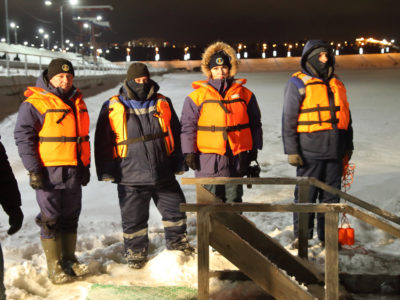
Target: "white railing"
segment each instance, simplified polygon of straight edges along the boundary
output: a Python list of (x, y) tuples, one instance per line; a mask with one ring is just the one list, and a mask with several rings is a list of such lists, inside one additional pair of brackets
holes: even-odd
[[(51, 60), (63, 56), (58, 53), (50, 54), (27, 54), (11, 51), (0, 51), (0, 77), (3, 73), (6, 76), (17, 75), (28, 76), (30, 75), (37, 76), (47, 67)], [(108, 74), (122, 74), (126, 73), (126, 66), (114, 64), (102, 58), (98, 58), (95, 62), (92, 57), (86, 56), (76, 58), (68, 57), (67, 59), (72, 62), (75, 72), (75, 76), (96, 76)]]

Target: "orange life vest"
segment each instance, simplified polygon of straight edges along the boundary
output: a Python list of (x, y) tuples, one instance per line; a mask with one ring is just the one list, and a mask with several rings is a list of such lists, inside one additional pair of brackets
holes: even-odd
[(115, 134), (116, 138), (116, 147), (113, 156), (114, 158), (121, 157), (126, 157), (127, 153), (127, 145), (135, 143), (148, 141), (160, 138), (164, 139), (167, 154), (170, 155), (174, 150), (174, 140), (170, 124), (172, 113), (167, 100), (162, 94), (157, 94), (157, 98), (156, 105), (150, 106), (145, 113), (153, 113), (154, 117), (158, 118), (162, 133), (148, 135), (132, 138), (128, 138), (126, 122), (126, 114), (129, 113), (133, 114), (138, 113), (133, 109), (127, 109), (120, 101), (118, 96), (113, 96), (109, 101), (109, 118), (111, 127)]
[[(339, 129), (347, 130), (349, 125), (350, 119), (349, 105), (346, 94), (346, 90), (343, 84), (338, 78), (334, 77), (329, 81), (329, 87), (320, 79), (309, 76), (301, 72), (298, 72), (292, 75), (302, 80), (305, 86), (305, 89), (298, 89), (301, 95), (305, 94), (305, 97), (300, 108), (298, 120), (297, 132), (313, 132), (325, 130), (332, 130), (335, 123), (337, 127)], [(328, 93), (333, 93), (334, 105), (330, 105)]]
[(42, 162), (45, 167), (51, 166), (78, 165), (78, 156), (84, 166), (88, 166), (90, 162), (89, 123), (90, 123), (89, 116), (86, 105), (82, 98), (82, 94), (78, 91), (72, 100), (75, 107), (76, 116), (70, 107), (58, 97), (51, 93), (41, 88), (35, 87), (28, 87), (24, 95), (28, 97), (25, 101), (30, 103), (38, 110), (40, 114), (45, 115), (43, 125), (39, 133), (38, 153)]
[(253, 92), (242, 86), (246, 81), (246, 79), (236, 79), (226, 93), (224, 98), (206, 81), (195, 81), (192, 85), (196, 90), (189, 95), (189, 96), (198, 107), (201, 107), (197, 130), (197, 147), (201, 153), (215, 153), (223, 156), (226, 152), (227, 141), (229, 141), (229, 145), (234, 155), (252, 149), (252, 138), (247, 111), (247, 107)]

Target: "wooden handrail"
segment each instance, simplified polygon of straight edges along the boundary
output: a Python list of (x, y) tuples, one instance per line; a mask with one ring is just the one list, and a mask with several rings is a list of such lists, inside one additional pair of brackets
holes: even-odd
[(383, 218), (400, 225), (400, 217), (362, 200), (358, 198), (326, 184), (312, 177), (260, 177), (256, 178), (228, 177), (217, 177), (215, 178), (182, 178), (182, 184), (188, 185), (191, 184), (220, 184), (222, 185), (227, 183), (238, 184), (278, 185), (305, 185), (310, 184), (322, 189), (332, 194), (336, 195), (345, 200), (363, 208), (364, 209), (378, 215)]
[[(214, 213), (229, 212), (293, 212), (300, 213), (299, 225), (306, 225), (306, 213), (316, 212), (326, 214), (326, 237), (325, 241), (326, 251), (325, 274), (325, 300), (339, 299), (338, 260), (337, 244), (338, 238), (337, 226), (339, 213), (347, 213), (371, 225), (387, 232), (400, 239), (400, 229), (384, 221), (387, 220), (400, 225), (400, 217), (388, 212), (328, 185), (314, 178), (303, 177), (237, 178), (230, 178), (219, 177), (215, 178), (182, 178), (182, 184), (195, 184), (198, 204), (181, 204), (180, 207), (182, 212), (197, 212), (198, 246), (198, 284), (199, 288), (198, 295), (200, 300), (209, 298), (209, 260), (208, 256), (209, 234), (212, 229), (210, 223), (210, 218)], [(201, 185), (208, 184), (218, 184), (223, 185), (228, 183), (233, 184), (292, 185), (299, 185), (300, 189), (299, 198), (300, 203), (294, 204), (237, 203), (224, 204), (215, 195), (211, 195)], [(310, 184), (340, 197), (384, 219), (379, 218), (347, 204), (313, 204), (307, 203)], [(299, 226), (299, 249), (298, 256), (307, 259), (307, 239), (304, 235), (306, 226)]]

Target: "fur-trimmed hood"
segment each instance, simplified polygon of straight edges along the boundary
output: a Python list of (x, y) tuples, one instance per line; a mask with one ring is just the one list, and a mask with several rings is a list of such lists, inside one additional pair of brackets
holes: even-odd
[(210, 45), (204, 52), (202, 56), (201, 67), (201, 69), (203, 73), (207, 78), (211, 78), (211, 72), (209, 66), (210, 60), (212, 55), (220, 51), (224, 51), (230, 58), (231, 67), (230, 69), (229, 76), (233, 78), (237, 73), (239, 61), (237, 59), (235, 50), (229, 45), (223, 42), (217, 42), (215, 43)]

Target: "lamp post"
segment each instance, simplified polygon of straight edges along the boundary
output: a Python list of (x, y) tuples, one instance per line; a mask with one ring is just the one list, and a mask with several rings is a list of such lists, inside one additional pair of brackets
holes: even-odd
[(8, 44), (10, 44), (9, 28), (8, 13), (8, 0), (6, 0), (4, 1), (5, 5), (5, 14), (6, 30), (6, 39)]
[(44, 48), (45, 48), (44, 41), (44, 35), (45, 33), (43, 28), (39, 28), (38, 31), (39, 34), (41, 38), (41, 44), (40, 46)]
[(18, 44), (17, 35), (17, 31), (19, 28), (19, 27), (16, 23), (12, 22), (10, 23), (10, 27), (14, 29), (14, 40), (15, 44)]
[[(59, 6), (60, 10), (60, 26), (61, 44), (61, 50), (65, 49), (64, 48), (64, 41), (63, 24), (63, 8), (65, 4), (64, 3)], [(69, 4), (72, 5), (76, 5), (78, 2), (78, 0), (69, 0)], [(46, 2), (45, 0), (45, 5), (49, 6), (52, 5), (52, 1), (48, 0)]]

